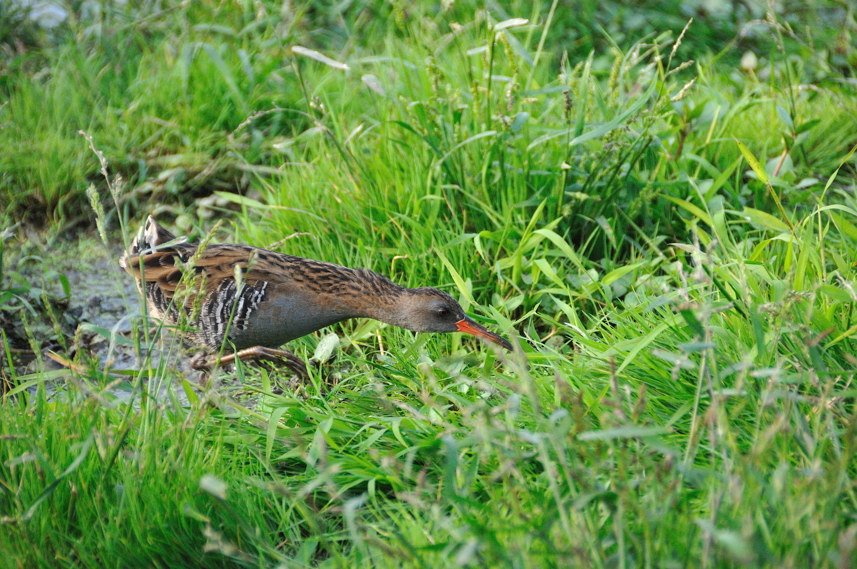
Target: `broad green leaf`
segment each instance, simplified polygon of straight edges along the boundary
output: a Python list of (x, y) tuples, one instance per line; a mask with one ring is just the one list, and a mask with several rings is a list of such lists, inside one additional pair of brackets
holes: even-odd
[(788, 226), (779, 219), (768, 213), (754, 208), (745, 207), (741, 213), (744, 216), (751, 222), (761, 227), (782, 233), (788, 233), (790, 230)]
[(642, 263), (634, 263), (629, 265), (623, 266), (613, 270), (606, 274), (601, 280), (603, 285), (608, 286), (625, 275), (636, 270), (642, 266)]
[(268, 418), (266, 428), (266, 439), (265, 455), (267, 462), (271, 464), (274, 444), (277, 440), (277, 435), (280, 425), (280, 419), (289, 409), (287, 406), (283, 405), (273, 409)]
[(541, 228), (534, 231), (533, 233), (544, 237), (551, 241), (558, 249), (578, 267), (582, 269), (583, 268), (582, 261), (569, 244), (558, 234), (550, 229)]
[(763, 166), (747, 147), (743, 143), (736, 139), (735, 140), (736, 144), (744, 157), (747, 161), (751, 168), (755, 173), (758, 179), (766, 185), (770, 182)]
[(829, 298), (838, 302), (849, 303), (856, 302), (851, 293), (844, 289), (833, 285), (822, 285), (817, 288), (818, 292), (825, 294)]
[(696, 218), (708, 225), (708, 226), (713, 227), (714, 225), (709, 215), (699, 207), (685, 200), (671, 196), (666, 195), (665, 198), (686, 210)]
[(538, 259), (533, 262), (541, 271), (544, 274), (555, 284), (560, 287), (566, 287), (567, 283), (563, 282), (546, 259)]
[(435, 252), (452, 277), (457, 288), (466, 299), (468, 303), (473, 304), (475, 301), (473, 297), (471, 288), (467, 285), (465, 280), (452, 264), (449, 261), (445, 254), (440, 249), (435, 249)]

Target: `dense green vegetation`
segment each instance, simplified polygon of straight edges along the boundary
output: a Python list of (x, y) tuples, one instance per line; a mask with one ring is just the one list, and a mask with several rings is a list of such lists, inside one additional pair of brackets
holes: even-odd
[[(857, 84), (857, 24), (851, 3), (822, 0), (771, 4), (679, 1), (623, 2), (363, 2), (190, 2), (81, 4), (53, 31), (40, 30), (7, 5), (0, 8), (0, 311), (4, 328), (0, 420), (0, 565), (11, 567), (852, 567), (857, 557), (857, 413), (855, 409), (857, 238)], [(38, 319), (64, 337), (62, 315), (39, 316), (34, 300), (50, 297), (50, 281), (75, 294), (61, 273), (72, 249), (63, 240), (98, 224), (103, 256), (116, 257), (149, 210), (178, 231), (377, 270), (408, 286), (437, 285), (460, 299), (470, 313), (515, 341), (516, 352), (506, 355), (466, 337), (420, 335), (362, 320), (335, 327), (343, 342), (337, 359), (313, 370), (310, 383), (295, 385), (284, 371), (245, 367), (202, 383), (175, 368), (185, 351), (142, 316), (139, 299), (129, 298), (131, 337), (89, 326), (112, 346), (139, 354), (134, 370), (114, 370), (111, 359), (71, 348), (80, 333), (57, 343), (68, 368), (49, 372), (42, 355), (28, 371), (14, 365), (7, 323), (19, 318), (39, 353)], [(310, 359), (324, 333), (290, 343), (296, 353)], [(47, 268), (42, 279), (25, 273), (26, 264)], [(162, 360), (145, 357), (150, 345), (165, 350)], [(119, 282), (124, 276), (114, 271), (92, 277)]]

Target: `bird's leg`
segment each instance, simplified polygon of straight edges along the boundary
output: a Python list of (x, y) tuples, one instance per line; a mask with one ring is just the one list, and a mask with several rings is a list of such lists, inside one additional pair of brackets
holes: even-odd
[(266, 360), (278, 363), (282, 363), (304, 380), (309, 378), (306, 366), (303, 360), (291, 352), (284, 350), (270, 348), (262, 346), (256, 346), (247, 348), (221, 358), (221, 362), (228, 363), (233, 362), (236, 358), (244, 360)]
[[(253, 346), (255, 347), (246, 348), (232, 354), (227, 354), (220, 358), (219, 362), (221, 365), (234, 363), (237, 358), (245, 361), (252, 360), (266, 360), (278, 363), (282, 363), (296, 374), (303, 380), (308, 379), (308, 374), (306, 366), (302, 359), (290, 352), (285, 350), (274, 349), (262, 346)], [(191, 361), (191, 366), (195, 369), (199, 369), (206, 370), (211, 369), (216, 362), (216, 358), (208, 358), (205, 354), (201, 354), (194, 357)]]

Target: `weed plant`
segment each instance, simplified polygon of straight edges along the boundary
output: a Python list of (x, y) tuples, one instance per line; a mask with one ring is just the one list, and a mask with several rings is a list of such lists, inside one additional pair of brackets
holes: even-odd
[[(101, 229), (119, 220), (126, 243), (144, 197), (158, 196), (167, 207), (199, 188), (253, 187), (254, 195), (218, 192), (231, 208), (215, 236), (385, 273), (401, 284), (440, 286), (460, 298), (468, 311), (515, 340), (511, 355), (459, 336), (427, 337), (365, 321), (343, 323), (341, 355), (296, 387), (283, 372), (239, 366), (234, 380), (218, 375), (203, 385), (175, 370), (176, 341), (141, 316), (132, 318), (142, 333), (113, 343), (138, 343), (139, 365), (127, 372), (79, 352), (62, 371), (10, 372), (0, 415), (0, 561), (11, 567), (851, 567), (857, 554), (857, 418), (854, 405), (855, 257), (857, 242), (854, 155), (853, 45), (832, 55), (839, 37), (819, 36), (814, 23), (836, 21), (835, 34), (855, 33), (851, 7), (817, 2), (804, 30), (794, 31), (788, 7), (766, 13), (771, 50), (739, 61), (733, 48), (705, 51), (726, 30), (749, 47), (763, 45), (739, 33), (743, 12), (712, 27), (703, 19), (660, 30), (644, 23), (653, 14), (693, 8), (694, 3), (651, 3), (624, 28), (609, 12), (631, 16), (623, 4), (580, 3), (579, 14), (606, 24), (600, 40), (564, 48), (583, 25), (560, 3), (481, 4), (365, 3), (339, 14), (335, 6), (308, 4), (284, 13), (267, 4), (183, 4), (151, 15), (105, 12), (104, 48), (73, 60), (91, 87), (66, 96), (69, 80), (30, 78), (14, 94), (49, 88), (72, 109), (90, 96), (101, 110), (85, 128), (111, 165), (98, 161), (78, 134), (67, 138), (71, 152), (54, 163), (22, 160), (16, 167), (30, 180), (65, 167), (80, 181), (101, 169), (109, 191), (91, 192)], [(22, 100), (4, 111), (21, 136), (36, 115)], [(175, 221), (199, 236), (214, 222), (182, 214)], [(297, 354), (310, 358), (322, 335), (291, 342)], [(63, 217), (63, 190), (38, 194)], [(141, 168), (125, 185), (112, 175), (131, 171), (131, 163)], [(153, 344), (166, 349), (163, 360), (144, 357)], [(120, 59), (114, 41), (137, 47)], [(110, 78), (134, 78), (119, 90)], [(121, 14), (136, 26), (116, 26)], [(70, 41), (56, 52), (79, 51)]]

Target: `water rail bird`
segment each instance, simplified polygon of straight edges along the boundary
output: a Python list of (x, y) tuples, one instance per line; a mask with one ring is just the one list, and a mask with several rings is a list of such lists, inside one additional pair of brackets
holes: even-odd
[(417, 332), (461, 332), (474, 335), (511, 351), (512, 347), (507, 340), (472, 320), (449, 294), (430, 287), (410, 288), (400, 286), (381, 274), (365, 269), (352, 269), (334, 264), (280, 253), (247, 245), (225, 244), (199, 245), (178, 239), (149, 216), (119, 265), (134, 277), (145, 295), (150, 314), (170, 326), (189, 324), (188, 340), (206, 350), (191, 362), (196, 369), (210, 369), (220, 349), (230, 346), (236, 351), (219, 358), (222, 364), (232, 363), (237, 358), (281, 361), (300, 376), (307, 377), (304, 361), (278, 346), (332, 324), (351, 318), (370, 318)]

